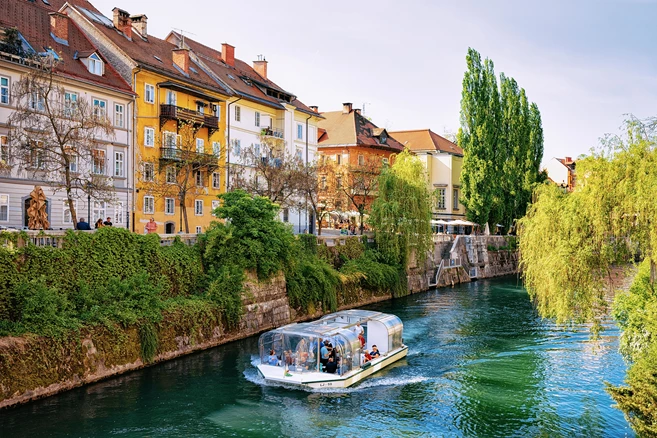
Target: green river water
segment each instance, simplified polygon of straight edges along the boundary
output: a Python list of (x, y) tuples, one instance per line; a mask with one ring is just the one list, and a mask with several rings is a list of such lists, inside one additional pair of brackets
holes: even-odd
[(0, 437), (281, 437), (385, 437), (389, 436), (484, 437), (612, 437), (634, 436), (621, 412), (613, 407), (613, 400), (604, 392), (604, 382), (621, 384), (627, 368), (618, 352), (618, 329), (610, 321), (600, 341), (590, 342), (587, 326), (565, 331), (537, 317), (523, 288), (517, 285), (516, 277), (461, 285), (450, 289), (441, 289), (365, 307), (398, 315), (404, 323), (404, 341), (409, 347), (409, 357), (352, 388), (326, 393), (302, 391), (264, 385), (252, 364), (257, 350), (257, 337), (252, 337), (12, 409), (0, 411)]

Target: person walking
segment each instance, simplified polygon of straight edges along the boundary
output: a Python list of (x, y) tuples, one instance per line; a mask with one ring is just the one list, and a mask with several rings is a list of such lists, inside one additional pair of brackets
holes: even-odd
[(147, 234), (156, 233), (157, 231), (158, 226), (153, 217), (151, 217), (149, 222), (147, 223), (145, 227)]

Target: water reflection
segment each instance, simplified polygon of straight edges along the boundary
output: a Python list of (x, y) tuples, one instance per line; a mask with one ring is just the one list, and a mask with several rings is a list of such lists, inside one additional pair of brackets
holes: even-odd
[(602, 340), (591, 344), (586, 327), (565, 331), (535, 317), (525, 292), (514, 279), (478, 283), (421, 294), (368, 307), (399, 315), (405, 324), (404, 340), (410, 347), (407, 359), (361, 383), (357, 387), (325, 393), (311, 392), (263, 385), (250, 361), (257, 350), (257, 338), (250, 338), (20, 407), (0, 412), (0, 436), (123, 436), (127, 437), (166, 436), (314, 437), (321, 436), (565, 436), (632, 436), (622, 414), (611, 407), (613, 401), (605, 394), (603, 380), (616, 384), (622, 381), (626, 367), (617, 351), (617, 332), (610, 322)]

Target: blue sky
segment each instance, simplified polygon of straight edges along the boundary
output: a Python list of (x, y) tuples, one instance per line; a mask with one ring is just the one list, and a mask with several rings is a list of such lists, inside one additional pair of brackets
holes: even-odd
[(626, 113), (642, 118), (657, 115), (657, 0), (484, 1), (421, 1), (417, 0), (364, 2), (335, 0), (325, 2), (252, 0), (248, 2), (143, 0), (90, 0), (108, 17), (116, 5), (132, 14), (145, 13), (148, 17), (149, 33), (162, 38), (173, 28), (183, 29), (200, 42), (220, 48), (222, 41), (236, 46), (236, 57), (251, 62), (260, 54), (266, 55), (270, 79), (297, 95), (306, 105), (318, 105), (321, 111), (339, 110), (342, 102), (353, 102), (357, 108), (366, 104), (365, 112), (378, 125), (393, 130), (429, 128), (440, 134), (458, 131), (462, 79), (468, 46), (495, 61), (496, 73), (514, 77), (541, 110), (545, 135), (545, 159), (587, 153), (605, 133), (617, 132)]

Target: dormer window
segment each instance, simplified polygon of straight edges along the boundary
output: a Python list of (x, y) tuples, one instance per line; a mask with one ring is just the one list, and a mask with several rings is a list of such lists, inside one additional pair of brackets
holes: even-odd
[(88, 71), (94, 75), (103, 76), (103, 62), (95, 52), (88, 58)]
[(380, 143), (382, 144), (386, 144), (387, 138), (386, 133), (384, 132), (382, 132), (380, 136)]

